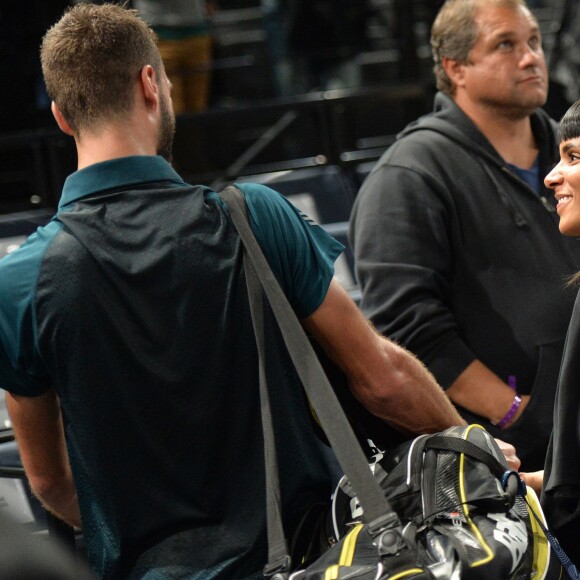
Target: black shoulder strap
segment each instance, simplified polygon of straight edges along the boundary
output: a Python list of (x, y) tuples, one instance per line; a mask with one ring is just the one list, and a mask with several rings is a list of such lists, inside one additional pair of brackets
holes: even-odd
[(370, 533), (376, 533), (386, 527), (401, 526), (398, 517), (389, 504), (369, 468), (366, 457), (357, 440), (350, 424), (299, 321), (287, 300), (267, 262), (253, 234), (245, 213), (245, 201), (241, 192), (236, 187), (228, 187), (220, 194), (228, 206), (232, 220), (239, 234), (253, 268), (246, 270), (246, 276), (250, 277), (255, 273), (267, 297), (283, 336), (287, 348), (312, 406), (344, 472), (347, 476), (363, 509), (365, 522), (368, 526)]
[(244, 266), (246, 274), (246, 282), (252, 319), (259, 359), (259, 385), (264, 451), (266, 491), (266, 506), (268, 549), (268, 563), (264, 571), (264, 575), (267, 579), (277, 573), (284, 573), (289, 571), (291, 563), (283, 527), (281, 502), (275, 441), (275, 435), (272, 418), (266, 375), (266, 356), (263, 317), (263, 292), (253, 265), (245, 252), (244, 257)]

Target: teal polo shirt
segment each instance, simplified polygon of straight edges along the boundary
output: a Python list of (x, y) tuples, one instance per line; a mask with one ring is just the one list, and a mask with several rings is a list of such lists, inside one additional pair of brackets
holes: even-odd
[[(83, 520), (83, 535), (92, 568), (103, 578), (127, 578), (135, 568), (140, 578), (240, 578), (258, 575), (266, 555), (263, 462), (256, 352), (249, 309), (240, 241), (220, 198), (210, 188), (187, 185), (161, 157), (130, 157), (92, 165), (68, 177), (55, 218), (0, 262), (0, 388), (33, 397), (54, 386), (60, 399), (68, 449)], [(323, 301), (333, 274), (333, 262), (343, 248), (317, 225), (304, 219), (286, 199), (262, 185), (243, 184), (251, 226), (274, 272), (299, 317), (309, 316)], [(329, 493), (330, 477), (312, 426), (308, 406), (273, 319), (266, 310), (267, 366), (277, 438), (285, 524), (290, 533), (312, 500)]]
[[(44, 254), (64, 227), (58, 216), (73, 210), (76, 202), (90, 196), (95, 196), (116, 190), (162, 182), (166, 188), (179, 188), (190, 187), (162, 157), (136, 156), (96, 164), (72, 174), (66, 180), (56, 216), (47, 226), (40, 228), (16, 251), (0, 260), (0, 387), (24, 395), (39, 395), (50, 386), (40, 361), (36, 356), (36, 336), (34, 303), (36, 282)], [(273, 270), (299, 317), (304, 318), (313, 312), (323, 300), (330, 279), (334, 272), (334, 262), (344, 247), (331, 237), (317, 224), (304, 216), (282, 196), (262, 185), (245, 183), (236, 185), (244, 192), (252, 229)], [(216, 203), (225, 209), (224, 201), (207, 187), (202, 190), (207, 203)]]

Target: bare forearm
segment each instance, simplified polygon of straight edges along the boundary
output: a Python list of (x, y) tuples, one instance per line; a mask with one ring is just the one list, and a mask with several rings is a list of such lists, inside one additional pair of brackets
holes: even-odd
[(391, 369), (392, 385), (385, 391), (372, 386), (372, 382), (359, 382), (353, 385), (354, 391), (363, 404), (374, 414), (405, 431), (413, 433), (430, 433), (440, 431), (452, 426), (466, 424), (459, 415), (444, 392), (427, 369), (419, 360), (402, 348), (382, 338), (385, 355), (384, 365)]
[(48, 510), (71, 525), (77, 527), (81, 525), (77, 498), (68, 457), (58, 398), (54, 390), (50, 389), (45, 393), (37, 397), (24, 397), (8, 393), (6, 399), (7, 406), (11, 417), (22, 463), (33, 492)]
[[(479, 361), (476, 360), (469, 365), (446, 391), (447, 395), (454, 403), (495, 423), (499, 423), (503, 419), (513, 403), (515, 394), (514, 390), (499, 377)], [(529, 401), (529, 396), (524, 395), (517, 411), (507, 426), (513, 424), (520, 416)]]
[(364, 317), (338, 283), (333, 282), (330, 287), (326, 299), (316, 312), (303, 322), (338, 366), (343, 370), (349, 379), (353, 393), (370, 412), (402, 430), (411, 433), (436, 432), (454, 425), (465, 424), (430, 373), (416, 357), (378, 333)]
[(81, 520), (79, 506), (75, 488), (71, 477), (47, 486), (31, 483), (33, 493), (47, 510), (71, 526), (81, 528)]

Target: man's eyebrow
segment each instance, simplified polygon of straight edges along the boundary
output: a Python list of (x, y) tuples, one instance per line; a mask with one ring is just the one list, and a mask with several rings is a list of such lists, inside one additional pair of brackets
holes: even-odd
[[(518, 34), (515, 30), (505, 30), (503, 31), (499, 31), (492, 35), (494, 40), (500, 40), (512, 38)], [(542, 34), (538, 25), (533, 25), (529, 32), (531, 35), (536, 34)]]
[(511, 31), (504, 31), (496, 33), (494, 36), (495, 39), (501, 39), (508, 38), (512, 37), (516, 35), (516, 33), (517, 32), (509, 30)]

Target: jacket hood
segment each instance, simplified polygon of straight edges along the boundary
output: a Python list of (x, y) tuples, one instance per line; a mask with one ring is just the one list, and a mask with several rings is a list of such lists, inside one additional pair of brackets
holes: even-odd
[[(398, 135), (397, 139), (418, 131), (427, 130), (439, 133), (467, 148), (471, 149), (502, 167), (507, 165), (491, 144), (471, 120), (455, 103), (450, 97), (439, 91), (435, 96), (433, 112), (422, 117), (411, 123)], [(546, 174), (559, 159), (557, 125), (541, 108), (531, 115), (532, 131), (537, 137), (537, 142), (543, 145), (539, 153), (541, 169)]]
[[(537, 194), (528, 185), (511, 171), (504, 160), (472, 121), (456, 104), (448, 95), (438, 92), (435, 97), (433, 112), (418, 119), (410, 124), (398, 135), (397, 139), (422, 131), (431, 131), (445, 136), (462, 147), (473, 151), (474, 157), (483, 160), (482, 167), (492, 182), (495, 191), (502, 204), (511, 215), (517, 227), (529, 227), (528, 223), (505, 190), (501, 183), (501, 176), (506, 177), (522, 186), (537, 198)], [(537, 109), (530, 117), (533, 132), (540, 147), (539, 154), (540, 171), (542, 176), (546, 175), (558, 161), (559, 157), (557, 130), (557, 124), (541, 109)], [(546, 188), (541, 198), (547, 210), (555, 213), (554, 206), (545, 200), (549, 196)]]

